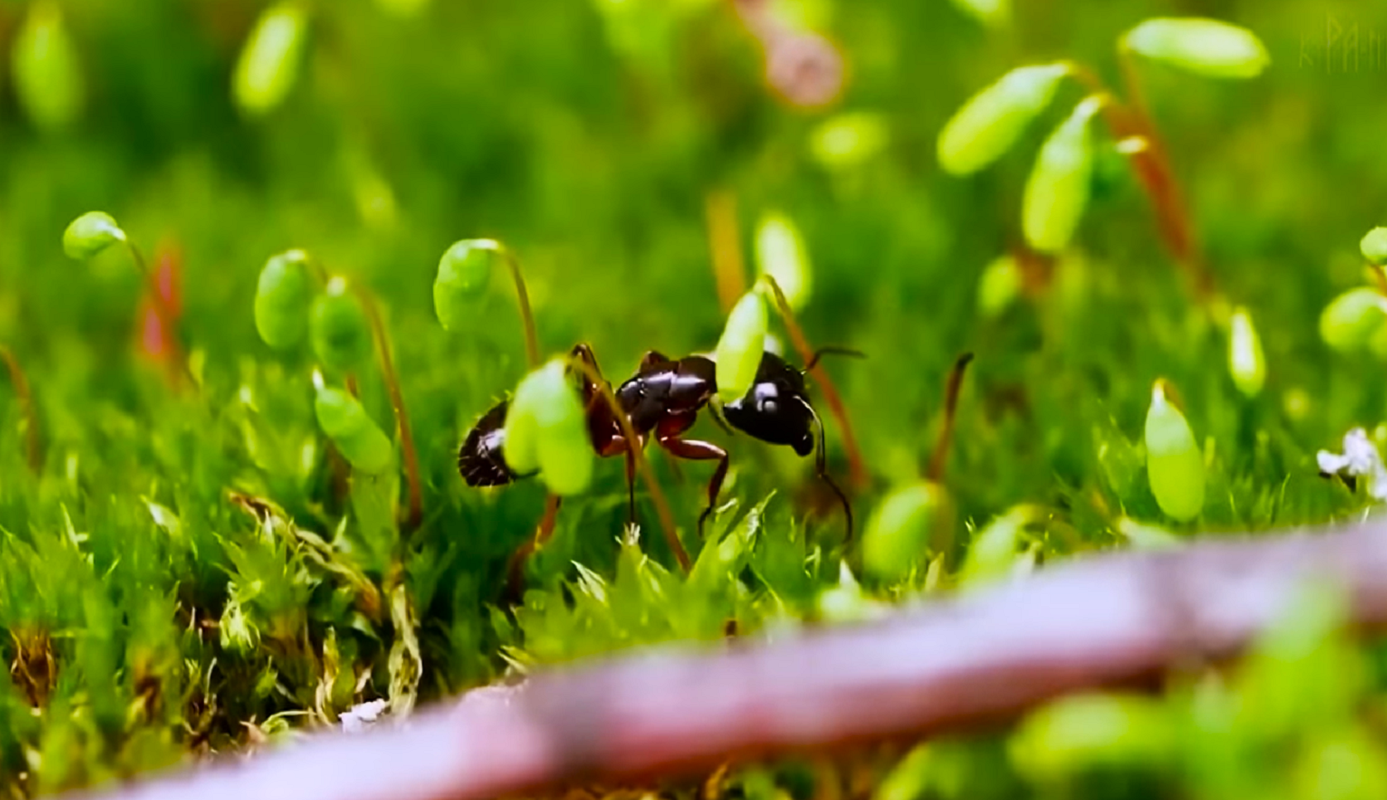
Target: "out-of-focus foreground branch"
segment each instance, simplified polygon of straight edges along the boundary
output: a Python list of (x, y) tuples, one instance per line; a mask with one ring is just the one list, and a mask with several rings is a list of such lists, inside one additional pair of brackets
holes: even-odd
[(329, 734), (239, 763), (228, 762), (114, 793), (111, 800), (290, 798), (297, 800), (457, 800), (536, 791), (577, 780), (621, 781), (710, 769), (727, 761), (961, 729), (1011, 718), (1064, 692), (1149, 680), (1176, 666), (1233, 655), (1278, 617), (1306, 579), (1329, 580), (1350, 594), (1354, 622), (1365, 628), (1387, 624), (1387, 522), (1377, 520), (1348, 530), (1200, 543), (1175, 552), (1114, 554), (1069, 562), (1002, 588), (907, 610), (873, 624), (816, 631), (772, 642), (741, 642), (713, 652), (673, 648), (534, 677), (519, 689), (476, 691), (460, 704), (415, 715), (406, 726), (351, 735)]

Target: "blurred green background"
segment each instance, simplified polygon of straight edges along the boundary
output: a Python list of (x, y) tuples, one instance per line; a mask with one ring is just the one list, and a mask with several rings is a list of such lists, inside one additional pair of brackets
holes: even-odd
[[(454, 465), (462, 435), (526, 370), (510, 287), (499, 278), (461, 331), (442, 330), (430, 294), (439, 256), (457, 238), (496, 237), (522, 259), (546, 353), (590, 341), (610, 380), (623, 380), (649, 348), (675, 355), (711, 350), (723, 326), (706, 219), (710, 195), (731, 196), (750, 281), (758, 221), (779, 211), (801, 231), (814, 282), (799, 319), (813, 342), (859, 348), (867, 359), (832, 363), (873, 477), (854, 502), (861, 523), (889, 487), (917, 479), (938, 431), (946, 372), (961, 351), (978, 355), (964, 392), (947, 481), (956, 527), (902, 583), (867, 582), (865, 594), (892, 600), (946, 587), (975, 530), (1020, 503), (1044, 510), (1011, 553), (1030, 565), (1081, 550), (1124, 546), (1126, 518), (1187, 534), (1314, 524), (1361, 513), (1371, 498), (1317, 475), (1314, 453), (1387, 416), (1377, 356), (1332, 354), (1316, 333), (1320, 312), (1335, 295), (1364, 282), (1356, 243), (1387, 208), (1382, 92), (1387, 83), (1387, 5), (1303, 0), (1019, 3), (1009, 24), (987, 25), (946, 0), (772, 0), (762, 12), (790, 30), (827, 37), (845, 63), (842, 91), (827, 105), (798, 107), (767, 83), (765, 37), (728, 0), (341, 0), (306, 3), (306, 40), (288, 96), (264, 115), (239, 111), (231, 90), (234, 65), (265, 3), (237, 0), (0, 2), (0, 333), (33, 385), (44, 460), (37, 475), (23, 465), (24, 411), (8, 387), (0, 392), (0, 649), (13, 677), (0, 693), (0, 785), (20, 796), (164, 765), (183, 754), (246, 744), (244, 724), (327, 722), (364, 698), (414, 696), (392, 652), (414, 641), (424, 697), (459, 691), (515, 668), (669, 638), (717, 638), (728, 615), (753, 630), (769, 620), (830, 615), (820, 595), (838, 590), (841, 520), (819, 508), (808, 463), (700, 422), (697, 433), (728, 444), (735, 468), (726, 493), (748, 508), (774, 490), (766, 524), (741, 522), (746, 551), (679, 603), (632, 598), (640, 613), (585, 608), (580, 584), (623, 574), (624, 481), (618, 460), (599, 464), (597, 486), (565, 505), (556, 539), (531, 566), (530, 613), (509, 618), (497, 608), (507, 555), (532, 532), (544, 499), (536, 481), (488, 494), (463, 487)], [(1118, 82), (1115, 38), (1148, 16), (1214, 16), (1254, 30), (1273, 57), (1260, 79), (1222, 83), (1143, 63), (1144, 94), (1167, 145), (1222, 297), (1251, 311), (1267, 354), (1269, 383), (1251, 400), (1233, 388), (1221, 319), (1197, 305), (1159, 242), (1146, 200), (1120, 156), (1105, 146), (1082, 231), (1050, 281), (996, 314), (978, 310), (982, 267), (1018, 245), (1020, 197), (1037, 145), (1081, 95), (1073, 86), (1000, 164), (966, 180), (941, 173), (934, 151), (940, 128), (968, 97), (1013, 67), (1068, 56)], [(373, 289), (384, 309), (424, 466), (426, 523), (403, 547), (409, 613), (391, 618), (393, 523), (339, 492), (312, 416), (309, 352), (274, 353), (256, 337), (251, 311), (258, 272), (269, 255), (298, 246)], [(81, 265), (63, 256), (60, 236), (76, 214), (108, 210), (147, 254), (180, 254), (182, 330), (199, 386), (177, 389), (135, 346), (143, 280), (119, 251)], [(1146, 486), (1139, 441), (1155, 378), (1177, 387), (1211, 475), (1203, 513), (1192, 525), (1165, 520)], [(76, 78), (34, 69), (16, 43), (38, 7), (59, 10)], [(267, 499), (328, 544), (262, 537), (228, 491)], [(707, 467), (685, 465), (683, 481), (655, 458), (688, 543)], [(29, 68), (44, 93), (81, 85), (69, 118), (47, 126), (25, 89)], [(830, 126), (864, 118), (879, 137), (831, 158), (815, 146)], [(970, 743), (948, 768), (985, 782), (995, 743)], [(393, 431), (382, 383), (366, 374), (361, 396), (378, 423)], [(344, 569), (385, 593), (370, 610)], [(830, 465), (845, 470), (840, 434), (830, 422)], [(665, 568), (673, 564), (655, 532), (641, 542)]]

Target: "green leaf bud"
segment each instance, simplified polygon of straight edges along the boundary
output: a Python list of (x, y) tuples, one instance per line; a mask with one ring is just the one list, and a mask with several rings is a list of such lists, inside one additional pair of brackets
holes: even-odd
[(564, 360), (556, 359), (526, 376), (518, 386), (507, 413), (503, 451), (508, 465), (516, 472), (528, 472), (537, 468), (550, 491), (559, 495), (572, 495), (584, 491), (591, 482), (594, 456), (588, 433), (585, 411), (577, 390), (568, 376)]
[(1023, 227), (1027, 241), (1037, 251), (1054, 254), (1067, 247), (1079, 225), (1088, 203), (1095, 155), (1090, 123), (1093, 117), (1102, 108), (1102, 99), (1091, 97), (1081, 103), (1067, 120), (1060, 125), (1042, 147), (1026, 185), (1023, 203)]
[(1372, 265), (1381, 266), (1387, 263), (1387, 227), (1376, 227), (1363, 238), (1360, 247), (1363, 255)]
[(319, 425), (354, 469), (365, 473), (380, 474), (392, 466), (394, 453), (391, 441), (369, 415), (359, 401), (348, 392), (325, 385), (320, 374), (315, 374), (314, 380), (316, 388), (315, 413)]
[(1222, 21), (1199, 18), (1156, 18), (1142, 22), (1122, 37), (1125, 47), (1146, 57), (1207, 77), (1242, 79), (1256, 77), (1270, 64), (1270, 57), (1264, 45), (1251, 31)]
[(1129, 696), (1079, 695), (1057, 701), (1031, 714), (1012, 737), (1008, 749), (1012, 761), (1021, 773), (1035, 780), (1047, 781), (1095, 768), (1160, 768), (1177, 754), (1176, 727), (1165, 708), (1158, 702), (1145, 698)]
[(339, 276), (330, 280), (325, 291), (314, 300), (310, 315), (310, 337), (315, 354), (323, 364), (334, 370), (349, 371), (357, 367), (371, 356), (372, 345), (369, 322), (359, 300), (352, 292), (345, 279)]
[(1321, 337), (1332, 348), (1340, 352), (1351, 353), (1363, 350), (1387, 321), (1387, 299), (1373, 288), (1359, 287), (1344, 293), (1333, 300), (1322, 313), (1319, 324)]
[(59, 6), (51, 0), (38, 0), (31, 5), (12, 44), (11, 61), (17, 98), (20, 105), (37, 128), (50, 131), (66, 127), (76, 120), (82, 109), (85, 92), (77, 51), (68, 33)]
[(1250, 399), (1259, 394), (1265, 383), (1267, 369), (1265, 357), (1260, 340), (1250, 315), (1245, 308), (1236, 308), (1231, 318), (1229, 357), (1230, 372), (1237, 389)]
[(812, 272), (806, 248), (799, 230), (787, 216), (778, 212), (772, 212), (762, 216), (756, 234), (756, 255), (759, 274), (772, 276), (780, 287), (791, 308), (797, 311), (808, 301), (812, 287)]
[(941, 166), (949, 173), (960, 176), (973, 173), (996, 161), (1014, 145), (1026, 128), (1051, 102), (1062, 78), (1069, 74), (1070, 68), (1062, 63), (1021, 67), (1012, 71), (974, 96), (949, 120), (938, 139), (937, 150)]
[(284, 100), (296, 82), (307, 32), (307, 12), (302, 5), (294, 0), (285, 0), (266, 9), (260, 16), (243, 46), (233, 77), (233, 96), (237, 106), (248, 115), (259, 116), (272, 110)]
[(889, 127), (882, 115), (871, 112), (860, 111), (839, 114), (821, 123), (810, 133), (809, 144), (810, 153), (819, 164), (829, 169), (847, 169), (861, 165), (880, 153), (885, 147), (889, 139)]
[(1189, 521), (1198, 516), (1203, 508), (1205, 489), (1205, 469), (1202, 455), (1186, 418), (1167, 398), (1164, 381), (1157, 381), (1153, 387), (1152, 400), (1145, 423), (1148, 478), (1152, 492), (1164, 513), (1178, 521)]
[(454, 331), (487, 290), (495, 262), (503, 257), (500, 244), (492, 240), (477, 239), (457, 241), (441, 257), (433, 289), (434, 304), (438, 319), (445, 330)]
[(929, 543), (945, 501), (943, 490), (933, 483), (921, 482), (902, 487), (891, 492), (879, 505), (868, 522), (863, 539), (863, 556), (865, 569), (877, 578), (888, 581), (902, 579), (922, 563), (927, 553)]
[(741, 398), (750, 390), (763, 355), (768, 326), (768, 317), (764, 299), (760, 293), (754, 290), (741, 297), (729, 315), (725, 329), (717, 345), (715, 359), (718, 396), (724, 402), (732, 402)]
[(1007, 254), (995, 259), (984, 268), (980, 281), (977, 300), (979, 313), (986, 318), (995, 318), (1007, 309), (1020, 295), (1024, 285), (1024, 279), (1020, 266), (1015, 257)]
[(266, 263), (259, 276), (254, 304), (254, 318), (257, 331), (264, 342), (277, 350), (295, 346), (303, 337), (308, 326), (309, 313), (315, 293), (314, 279), (309, 273), (306, 252), (296, 249), (272, 256)]
[(72, 221), (66, 229), (63, 236), (63, 249), (67, 256), (76, 260), (86, 260), (92, 258), (114, 243), (126, 241), (126, 234), (109, 214), (99, 211), (91, 211), (81, 215)]

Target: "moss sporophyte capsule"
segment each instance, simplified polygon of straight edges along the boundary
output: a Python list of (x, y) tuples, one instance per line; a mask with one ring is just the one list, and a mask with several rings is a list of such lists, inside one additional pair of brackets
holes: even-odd
[(556, 359), (525, 377), (517, 388), (505, 419), (503, 453), (509, 468), (518, 473), (539, 471), (541, 478), (553, 493), (560, 495), (576, 494), (585, 490), (591, 481), (594, 456), (589, 437), (584, 406), (573, 383), (568, 376), (564, 359)]
[(1364, 236), (1360, 244), (1362, 254), (1372, 265), (1381, 266), (1387, 263), (1387, 227), (1377, 227)]
[(863, 539), (863, 560), (867, 571), (882, 580), (899, 580), (920, 565), (926, 555), (930, 538), (945, 500), (942, 488), (932, 483), (923, 481), (902, 487), (890, 493), (880, 504), (868, 522)]
[(940, 163), (946, 171), (956, 175), (966, 175), (982, 169), (998, 159), (1014, 145), (1026, 128), (1051, 102), (1061, 80), (1070, 73), (1070, 68), (1062, 63), (1020, 67), (1012, 71), (974, 96), (950, 119), (938, 139), (937, 152)]
[(254, 302), (254, 317), (257, 331), (265, 343), (278, 349), (291, 347), (301, 341), (308, 327), (309, 314), (316, 289), (315, 280), (308, 270), (307, 254), (300, 250), (293, 250), (270, 257), (260, 274)]
[(354, 469), (373, 474), (385, 472), (393, 463), (394, 449), (389, 439), (369, 415), (359, 401), (346, 391), (325, 385), (321, 374), (314, 373), (314, 381), (316, 389), (315, 414), (319, 425)]
[(324, 365), (339, 371), (349, 371), (359, 366), (369, 358), (372, 347), (369, 321), (364, 310), (345, 279), (339, 276), (330, 280), (326, 288), (313, 302), (310, 318), (310, 336), (315, 354)]
[(1261, 342), (1251, 317), (1246, 309), (1239, 308), (1234, 311), (1230, 323), (1229, 359), (1230, 373), (1237, 388), (1246, 396), (1255, 397), (1261, 390), (1265, 382), (1267, 368)]
[(287, 96), (297, 80), (307, 33), (308, 14), (304, 6), (294, 0), (285, 0), (270, 7), (261, 14), (245, 43), (233, 75), (233, 96), (238, 108), (250, 115), (263, 115), (280, 104)]
[(53, 0), (37, 0), (32, 3), (13, 41), (10, 54), (16, 96), (20, 106), (35, 126), (47, 132), (69, 127), (81, 113), (85, 93), (84, 83), (76, 48), (68, 33), (60, 8)]
[(496, 262), (504, 257), (499, 243), (493, 240), (474, 239), (459, 241), (450, 246), (440, 259), (433, 289), (433, 296), (436, 314), (445, 330), (456, 330), (457, 326), (472, 313), (479, 299), (486, 294)]
[(1003, 255), (989, 263), (984, 269), (979, 282), (977, 302), (979, 312), (986, 318), (996, 317), (1008, 308), (1020, 295), (1024, 287), (1024, 277), (1017, 259), (1010, 255)]
[(1165, 382), (1158, 380), (1153, 386), (1151, 403), (1145, 423), (1145, 440), (1150, 488), (1162, 511), (1177, 521), (1189, 521), (1198, 516), (1203, 508), (1205, 489), (1205, 469), (1201, 450), (1184, 415), (1168, 398)]
[(731, 312), (716, 349), (715, 370), (718, 397), (725, 403), (735, 402), (743, 397), (755, 382), (757, 370), (762, 360), (768, 325), (768, 316), (764, 298), (759, 291), (753, 290), (741, 298)]
[(1069, 244), (1087, 207), (1091, 189), (1094, 155), (1091, 121), (1101, 109), (1104, 101), (1098, 97), (1090, 97), (1081, 103), (1066, 121), (1061, 124), (1041, 148), (1025, 189), (1023, 205), (1023, 226), (1027, 240), (1032, 247), (1044, 253), (1058, 253)]
[(1375, 288), (1359, 287), (1339, 295), (1323, 311), (1319, 324), (1321, 337), (1331, 348), (1343, 352), (1350, 353), (1364, 350), (1387, 322), (1387, 300)]
[(779, 212), (771, 212), (762, 217), (756, 233), (756, 260), (759, 274), (772, 276), (780, 287), (791, 308), (799, 309), (809, 300), (812, 288), (812, 273), (806, 248), (802, 236), (790, 218)]
[(890, 137), (890, 129), (887, 121), (881, 114), (862, 111), (841, 114), (826, 120), (814, 129), (809, 138), (809, 149), (815, 160), (828, 169), (846, 170), (867, 162), (885, 148)]
[(93, 211), (82, 214), (72, 221), (65, 230), (63, 237), (63, 246), (65, 254), (76, 260), (84, 260), (92, 258), (113, 244), (126, 241), (126, 235), (110, 215), (100, 211)]
[(1265, 47), (1257, 37), (1246, 29), (1217, 20), (1198, 18), (1156, 18), (1145, 21), (1127, 33), (1121, 41), (1124, 47), (1143, 56), (1207, 77), (1240, 79), (1255, 77), (1263, 72), (1270, 62), (1270, 57)]

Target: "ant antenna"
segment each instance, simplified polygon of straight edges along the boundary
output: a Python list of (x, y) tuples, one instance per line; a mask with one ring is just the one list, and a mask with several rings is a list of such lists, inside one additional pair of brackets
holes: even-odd
[(814, 421), (817, 431), (816, 471), (819, 478), (826, 483), (838, 498), (844, 510), (847, 527), (847, 532), (844, 542), (844, 546), (852, 544), (854, 529), (853, 516), (850, 504), (846, 496), (839, 486), (835, 483), (827, 471), (826, 457), (826, 439), (824, 426), (820, 417), (811, 405), (801, 399), (801, 401), (809, 411)]
[(866, 359), (866, 354), (860, 351), (849, 348), (837, 346), (826, 346), (820, 348), (813, 354), (808, 363), (807, 363), (802, 371), (807, 372), (812, 371), (824, 355), (840, 355)]

